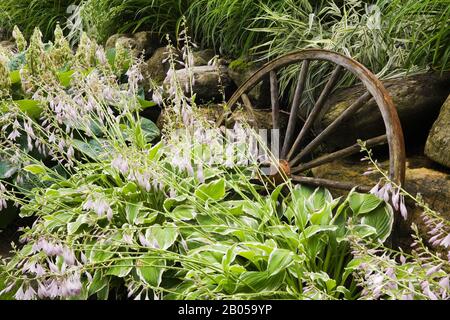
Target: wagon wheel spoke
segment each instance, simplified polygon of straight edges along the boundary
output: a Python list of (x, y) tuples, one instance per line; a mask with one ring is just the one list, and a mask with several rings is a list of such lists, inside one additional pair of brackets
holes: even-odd
[(291, 165), (296, 165), (303, 157), (312, 152), (336, 129), (344, 122), (347, 120), (362, 107), (370, 100), (372, 96), (369, 92), (367, 92), (359, 98), (349, 107), (341, 114), (329, 125), (316, 137), (307, 145), (301, 150), (299, 154), (290, 161)]
[[(360, 152), (362, 147), (357, 143), (354, 144), (343, 149), (327, 154), (310, 161), (311, 162), (304, 163), (297, 166), (292, 166), (291, 173), (297, 173), (302, 172), (322, 165), (333, 161), (339, 159), (347, 157)], [(382, 135), (377, 137), (366, 140), (365, 143), (367, 147), (371, 147), (379, 145), (387, 144), (387, 135)]]
[(247, 94), (243, 93), (245, 94), (242, 94), (241, 98), (243, 102), (245, 107), (250, 111), (254, 110), (253, 109), (253, 106), (250, 99)]
[(279, 114), (280, 110), (279, 105), (279, 92), (278, 81), (276, 71), (271, 70), (270, 75), (270, 89), (271, 99), (272, 113), (272, 117), (273, 129), (279, 129)]
[(336, 189), (350, 190), (354, 188), (360, 192), (366, 192), (370, 191), (370, 187), (364, 186), (356, 186), (350, 182), (343, 182), (326, 179), (309, 177), (293, 175), (292, 174), (291, 179), (296, 182), (314, 186), (319, 187), (333, 188)]
[(287, 149), (291, 143), (297, 122), (297, 118), (300, 106), (300, 100), (302, 96), (305, 87), (306, 79), (309, 67), (309, 60), (304, 60), (301, 69), (299, 77), (295, 91), (294, 96), (290, 110), (290, 113), (285, 138), (282, 149), (281, 158), (286, 158)]
[(306, 135), (310, 130), (315, 122), (318, 116), (321, 112), (321, 110), (327, 98), (331, 92), (340, 76), (342, 68), (339, 64), (334, 70), (329, 80), (322, 91), (320, 95), (313, 108), (295, 141), (287, 155), (287, 160), (291, 159), (294, 153), (298, 148), (300, 144), (306, 136)]

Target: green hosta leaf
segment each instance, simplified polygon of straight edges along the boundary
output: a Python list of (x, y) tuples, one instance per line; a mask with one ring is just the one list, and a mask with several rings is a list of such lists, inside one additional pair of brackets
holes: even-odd
[(197, 213), (194, 207), (189, 205), (179, 205), (169, 214), (174, 220), (178, 220), (185, 221), (193, 219), (197, 216)]
[(78, 139), (74, 139), (73, 144), (76, 149), (87, 156), (95, 160), (103, 158), (105, 154), (112, 150), (112, 146), (111, 146), (109, 141), (105, 139), (100, 139), (98, 140), (92, 139), (86, 142)]
[(165, 270), (166, 265), (166, 261), (163, 259), (148, 255), (143, 255), (137, 259), (136, 264), (136, 271), (138, 275), (141, 279), (147, 283), (152, 286), (158, 287), (160, 284), (162, 279), (162, 275)]
[(106, 274), (109, 275), (113, 275), (121, 278), (127, 276), (130, 272), (134, 266), (134, 264), (133, 260), (129, 257), (124, 257), (124, 259), (122, 259), (116, 260), (108, 270)]
[(348, 201), (349, 199), (349, 205), (355, 215), (363, 214), (368, 213), (376, 209), (376, 208), (384, 201), (374, 195), (370, 194), (365, 194), (357, 193), (355, 192), (350, 195)]
[(149, 151), (148, 156), (148, 160), (153, 161), (158, 161), (162, 154), (162, 152), (160, 152), (162, 145), (163, 145), (162, 142), (158, 142), (157, 144), (152, 147)]
[(41, 175), (45, 173), (46, 173), (46, 167), (42, 165), (35, 164), (33, 165), (29, 165), (24, 167), (23, 170), (24, 170), (33, 174), (37, 175)]
[(5, 161), (0, 161), (0, 179), (5, 179), (9, 178), (17, 172), (19, 168), (15, 166), (9, 162)]
[(96, 263), (103, 262), (109, 259), (114, 256), (115, 253), (111, 245), (109, 245), (104, 242), (96, 242), (92, 247), (92, 249), (90, 249), (89, 259), (92, 263)]
[(280, 184), (276, 189), (272, 192), (271, 197), (271, 199), (275, 204), (278, 200), (278, 198), (285, 185), (284, 184)]
[(238, 291), (245, 292), (250, 292), (259, 293), (267, 291), (274, 291), (278, 289), (282, 285), (285, 275), (284, 271), (274, 276), (269, 276), (267, 272), (249, 271), (241, 273), (239, 280), (239, 284)]
[(16, 103), (21, 111), (25, 113), (32, 118), (37, 119), (40, 115), (42, 111), (42, 107), (41, 107), (39, 102), (34, 100), (25, 99), (23, 100), (14, 100), (14, 103)]
[(127, 195), (128, 194), (135, 193), (139, 190), (138, 189), (137, 185), (133, 182), (128, 182), (127, 184), (122, 187), (122, 190), (123, 194)]
[(149, 227), (147, 230), (145, 235), (147, 240), (152, 244), (156, 242), (158, 244), (159, 248), (165, 250), (172, 246), (176, 240), (178, 236), (178, 230), (175, 224), (168, 223), (167, 225), (161, 226), (157, 224)]
[(143, 109), (144, 109), (158, 105), (156, 103), (152, 101), (148, 101), (144, 99), (140, 98), (138, 98), (138, 101), (142, 108)]
[[(43, 217), (44, 223), (45, 228), (49, 231), (54, 231), (56, 228), (61, 227), (65, 227), (72, 219), (74, 214), (70, 212), (64, 211), (60, 211)], [(34, 212), (26, 212), (25, 213), (23, 209), (22, 210), (20, 214), (21, 217), (27, 217), (31, 216)]]
[(134, 224), (136, 219), (138, 216), (140, 209), (141, 211), (142, 206), (142, 202), (138, 202), (140, 203), (127, 203), (126, 206), (125, 210), (126, 212), (126, 218), (128, 222), (132, 225)]
[(351, 231), (352, 231), (353, 234), (357, 234), (359, 237), (364, 238), (377, 234), (377, 229), (374, 228), (374, 227), (367, 225), (355, 225), (357, 226), (353, 226)]
[(293, 252), (283, 249), (274, 249), (270, 255), (269, 257), (267, 271), (268, 269), (269, 276), (272, 276), (277, 274), (288, 267), (292, 263), (293, 259)]
[(19, 70), (21, 67), (22, 66), (26, 64), (26, 62), (25, 51), (19, 53), (14, 55), (12, 59), (9, 61), (8, 66), (9, 70), (11, 71), (15, 70)]
[(70, 86), (71, 78), (72, 80), (72, 75), (74, 74), (74, 70), (68, 70), (70, 71), (60, 72), (57, 74), (58, 78), (62, 86), (66, 87), (66, 88)]
[(141, 123), (141, 128), (146, 142), (151, 142), (158, 137), (159, 137), (160, 133), (160, 132), (158, 128), (155, 123), (150, 120), (146, 118), (142, 118), (140, 119)]
[(321, 209), (312, 213), (309, 220), (310, 220), (311, 224), (320, 225), (328, 225), (330, 222), (332, 218), (332, 211), (339, 201), (339, 199), (336, 199), (326, 203), (325, 204)]
[(68, 223), (67, 226), (67, 230), (69, 235), (75, 234), (83, 224), (87, 224), (91, 221), (88, 214), (80, 214), (76, 220), (76, 221)]
[(364, 215), (361, 220), (361, 224), (365, 224), (372, 227), (376, 229), (376, 238), (384, 242), (389, 236), (392, 230), (393, 223), (394, 219), (394, 216), (392, 208), (389, 204), (385, 204), (387, 205), (380, 206), (371, 212)]
[(195, 192), (195, 196), (205, 201), (210, 200), (220, 200), (224, 198), (225, 196), (225, 180), (223, 179), (219, 179), (221, 180), (210, 182), (211, 183), (201, 185)]
[(338, 226), (330, 225), (313, 225), (308, 227), (307, 227), (299, 236), (301, 240), (310, 238), (315, 235), (322, 232), (333, 231), (337, 230)]
[(350, 261), (349, 261), (342, 276), (342, 283), (344, 283), (347, 278), (356, 270), (357, 270), (364, 261), (365, 260), (363, 260), (359, 258), (354, 258)]
[(174, 198), (169, 198), (165, 200), (163, 205), (164, 209), (168, 212), (170, 212), (174, 206), (178, 205), (186, 201), (187, 197), (183, 195), (181, 195)]
[(93, 278), (89, 285), (88, 290), (88, 295), (92, 295), (96, 293), (105, 288), (108, 284), (110, 280), (109, 278), (104, 275), (102, 270), (98, 269), (94, 274)]

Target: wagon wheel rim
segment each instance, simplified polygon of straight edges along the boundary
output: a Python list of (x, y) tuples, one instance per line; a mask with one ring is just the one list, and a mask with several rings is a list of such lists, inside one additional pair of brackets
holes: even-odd
[[(289, 119), (282, 147), (280, 160), (284, 162), (284, 168), (288, 162), (287, 170), (282, 170), (284, 174), (288, 176), (295, 182), (338, 189), (355, 189), (359, 191), (368, 191), (370, 187), (356, 185), (350, 182), (346, 182), (302, 176), (301, 173), (337, 159), (341, 159), (360, 152), (360, 145), (356, 143), (350, 146), (306, 162), (301, 162), (305, 157), (312, 154), (319, 146), (330, 138), (330, 134), (371, 100), (374, 99), (382, 117), (386, 133), (365, 141), (367, 148), (388, 143), (389, 152), (389, 178), (398, 185), (403, 185), (405, 177), (405, 150), (404, 139), (400, 121), (392, 99), (386, 89), (381, 82), (373, 73), (360, 63), (353, 59), (335, 52), (321, 49), (309, 49), (294, 52), (280, 57), (267, 63), (258, 70), (240, 86), (229, 100), (227, 104), (229, 111), (233, 112), (240, 99), (247, 111), (252, 111), (253, 107), (248, 93), (267, 76), (269, 76), (273, 129), (279, 128), (279, 120), (280, 110), (279, 101), (280, 95), (278, 87), (277, 70), (295, 63), (301, 63), (301, 67), (290, 109)], [(367, 92), (358, 98), (323, 130), (302, 148), (300, 148), (308, 133), (313, 129), (313, 125), (323, 116), (322, 112), (327, 98), (331, 94), (343, 72), (350, 72), (362, 83)], [(324, 61), (335, 65), (334, 69), (302, 126), (299, 133), (295, 135), (302, 95), (304, 95), (306, 79), (311, 61)], [(224, 120), (222, 115), (219, 124)]]

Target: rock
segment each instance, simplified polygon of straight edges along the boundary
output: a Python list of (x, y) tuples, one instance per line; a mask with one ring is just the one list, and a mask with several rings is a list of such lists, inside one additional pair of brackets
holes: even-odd
[(156, 49), (152, 56), (143, 64), (142, 69), (142, 73), (144, 77), (144, 82), (143, 82), (145, 90), (148, 91), (151, 87), (150, 80), (158, 85), (162, 84), (170, 67), (170, 63), (167, 61), (163, 63), (163, 60), (168, 57), (168, 51), (166, 47), (161, 47)]
[(193, 52), (194, 60), (194, 65), (197, 66), (203, 66), (207, 65), (210, 60), (214, 58), (215, 54), (214, 50), (210, 49), (204, 49), (206, 50), (202, 50)]
[[(246, 63), (240, 60), (235, 60), (230, 64), (228, 74), (238, 88), (240, 86), (258, 70), (260, 66), (259, 64), (251, 63)], [(248, 95), (252, 103), (255, 108), (265, 108), (270, 105), (270, 88), (269, 79), (267, 78), (250, 91)]]
[[(186, 69), (182, 69), (175, 71), (175, 75), (179, 81), (186, 94), (189, 94), (189, 77), (192, 76), (193, 80), (193, 86), (192, 90), (196, 95), (196, 103), (206, 103), (212, 101), (220, 101), (224, 98), (222, 92), (226, 93), (230, 87), (231, 83), (231, 80), (228, 75), (225, 68), (221, 67), (218, 68), (213, 66), (199, 66), (190, 68), (190, 74)], [(173, 75), (169, 73), (164, 81), (164, 85), (168, 86)]]
[[(425, 140), (429, 130), (450, 90), (450, 71), (441, 75), (437, 73), (429, 73), (388, 80), (383, 83), (390, 94), (397, 109), (402, 125), (406, 140), (413, 141), (419, 139)], [(348, 121), (340, 126), (329, 140), (329, 145), (333, 147), (341, 147), (351, 145), (359, 138), (371, 138), (385, 133), (383, 120), (377, 106), (372, 99)], [(327, 126), (359, 97), (366, 91), (360, 85), (339, 90), (328, 99), (324, 107), (326, 111), (321, 122), (322, 127)]]
[(105, 46), (105, 49), (110, 49), (115, 47), (116, 43), (119, 38), (123, 38), (127, 37), (127, 34), (115, 34), (111, 36), (107, 39)]
[(150, 57), (161, 44), (160, 35), (156, 33), (148, 31), (143, 31), (133, 34), (116, 34), (111, 36), (107, 41), (105, 45), (106, 49), (114, 48), (118, 42), (121, 42), (125, 47), (130, 48), (133, 52), (135, 56), (139, 56), (143, 51), (145, 57)]
[(434, 123), (427, 139), (425, 147), (425, 154), (431, 159), (445, 166), (450, 168), (450, 94), (442, 107), (438, 119)]
[(0, 42), (0, 50), (4, 49), (7, 53), (11, 53), (16, 51), (16, 46), (15, 42), (7, 40)]

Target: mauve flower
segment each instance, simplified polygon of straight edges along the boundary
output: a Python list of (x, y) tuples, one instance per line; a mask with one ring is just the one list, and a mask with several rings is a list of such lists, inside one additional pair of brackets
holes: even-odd
[(9, 134), (10, 135), (6, 138), (11, 141), (15, 141), (17, 138), (21, 136), (20, 132), (16, 129), (15, 129)]
[(11, 283), (2, 290), (0, 292), (0, 296), (1, 296), (6, 293), (10, 292), (15, 285), (15, 282), (13, 282)]
[(75, 265), (76, 258), (75, 257), (74, 253), (68, 248), (64, 248), (63, 251), (62, 256), (64, 261), (67, 266), (71, 266)]
[(53, 299), (59, 296), (60, 294), (60, 287), (57, 281), (53, 279), (47, 287), (47, 293), (49, 298)]
[(2, 211), (2, 210), (7, 208), (7, 204), (6, 200), (2, 198), (1, 193), (0, 196), (0, 211)]
[(116, 169), (123, 174), (125, 174), (128, 172), (129, 166), (127, 161), (120, 155), (119, 155), (111, 162), (111, 166)]
[(82, 286), (79, 275), (75, 274), (69, 277), (63, 282), (61, 290), (61, 295), (67, 297), (76, 296), (80, 294), (82, 289)]
[(421, 284), (423, 291), (423, 293), (427, 296), (432, 300), (438, 300), (438, 298), (430, 289), (429, 283), (426, 281), (425, 281)]
[(441, 240), (440, 245), (446, 248), (448, 248), (450, 245), (450, 234), (448, 234), (445, 238)]
[(40, 299), (47, 298), (50, 296), (47, 287), (41, 283), (38, 283), (38, 289), (37, 294)]
[(16, 300), (25, 300), (24, 297), (24, 292), (22, 287), (21, 285), (17, 291), (16, 290), (15, 296), (14, 296)]
[(151, 247), (151, 244), (150, 243), (142, 233), (140, 233), (139, 236), (139, 240), (142, 246), (147, 247)]
[(426, 276), (429, 276), (439, 271), (440, 271), (442, 264), (440, 264), (431, 268), (426, 272)]
[(449, 276), (443, 278), (439, 281), (439, 285), (444, 289), (449, 290), (450, 288), (449, 280)]
[(197, 179), (198, 179), (200, 183), (204, 183), (205, 181), (203, 169), (203, 167), (200, 163), (197, 167)]
[(400, 200), (400, 189), (397, 190), (397, 191), (392, 194), (392, 203), (395, 210), (397, 211), (399, 210)]
[(110, 221), (112, 220), (113, 214), (113, 210), (110, 208), (108, 208), (106, 215), (107, 219)]
[(31, 300), (35, 298), (36, 294), (35, 290), (30, 286), (28, 286), (28, 287), (25, 291), (23, 295), (23, 299), (21, 300)]
[(400, 203), (400, 211), (401, 215), (404, 219), (405, 221), (407, 218), (407, 209), (405, 205), (404, 199), (402, 196)]

